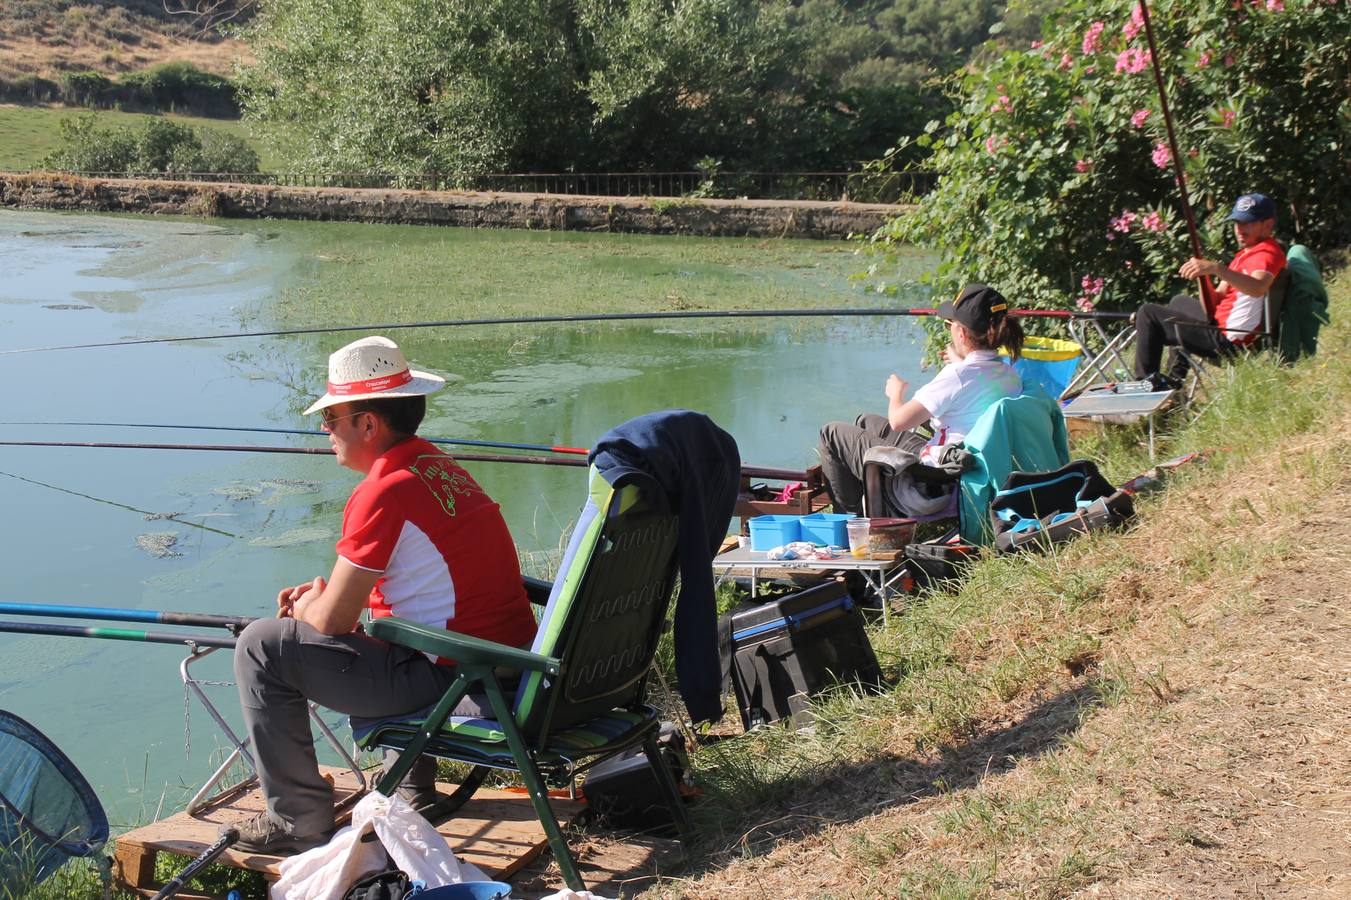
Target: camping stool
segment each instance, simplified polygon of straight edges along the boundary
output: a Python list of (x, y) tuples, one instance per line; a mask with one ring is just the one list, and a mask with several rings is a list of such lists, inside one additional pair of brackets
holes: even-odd
[[(202, 688), (203, 685), (226, 686), (234, 683), (209, 681), (196, 678), (191, 671), (192, 666), (221, 647), (205, 647), (190, 643), (188, 655), (179, 666), (180, 676), (186, 691), (196, 698), (231, 745), (233, 750), (188, 802), (186, 811), (190, 816), (227, 797), (249, 789), (257, 784), (256, 764), (247, 749), (250, 738), (241, 738), (223, 717)], [(310, 720), (318, 729), (324, 741), (335, 750), (357, 782), (357, 789), (337, 805), (343, 807), (357, 801), (368, 789), (367, 780), (355, 757), (360, 754), (354, 744), (350, 753), (321, 716), (319, 704), (308, 703)], [(234, 765), (241, 760), (247, 767), (250, 774), (210, 794), (226, 777)]]

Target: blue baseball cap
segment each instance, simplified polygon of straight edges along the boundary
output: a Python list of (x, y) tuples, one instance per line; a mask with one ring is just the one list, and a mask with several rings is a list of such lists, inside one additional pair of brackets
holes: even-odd
[(1227, 220), (1248, 223), (1275, 218), (1276, 211), (1274, 202), (1269, 198), (1259, 193), (1249, 193), (1238, 198)]

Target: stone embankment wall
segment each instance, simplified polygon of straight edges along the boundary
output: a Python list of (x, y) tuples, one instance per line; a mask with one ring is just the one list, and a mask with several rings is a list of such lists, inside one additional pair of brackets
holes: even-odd
[(900, 206), (843, 202), (625, 198), (505, 193), (438, 192), (404, 190), (322, 188), (126, 179), (92, 179), (54, 174), (0, 174), (0, 207), (186, 215), (205, 217), (332, 220), (475, 227), (788, 238), (837, 239), (870, 232), (907, 208)]

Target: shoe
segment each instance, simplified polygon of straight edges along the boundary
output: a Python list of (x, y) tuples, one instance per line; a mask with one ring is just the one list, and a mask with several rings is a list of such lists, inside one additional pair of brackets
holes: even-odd
[(1179, 379), (1167, 374), (1155, 372), (1149, 375), (1145, 380), (1149, 382), (1153, 391), (1159, 391), (1178, 390), (1183, 386), (1183, 382)]
[(269, 855), (289, 855), (303, 852), (328, 843), (334, 832), (334, 828), (325, 833), (304, 836), (292, 834), (271, 820), (266, 812), (261, 812), (236, 826), (240, 836), (231, 849)]

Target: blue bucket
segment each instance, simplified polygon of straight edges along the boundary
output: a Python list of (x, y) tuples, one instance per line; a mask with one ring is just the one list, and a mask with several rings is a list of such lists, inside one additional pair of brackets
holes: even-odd
[(504, 882), (492, 881), (474, 881), (447, 885), (424, 891), (415, 896), (420, 900), (503, 900), (510, 897), (512, 886)]

